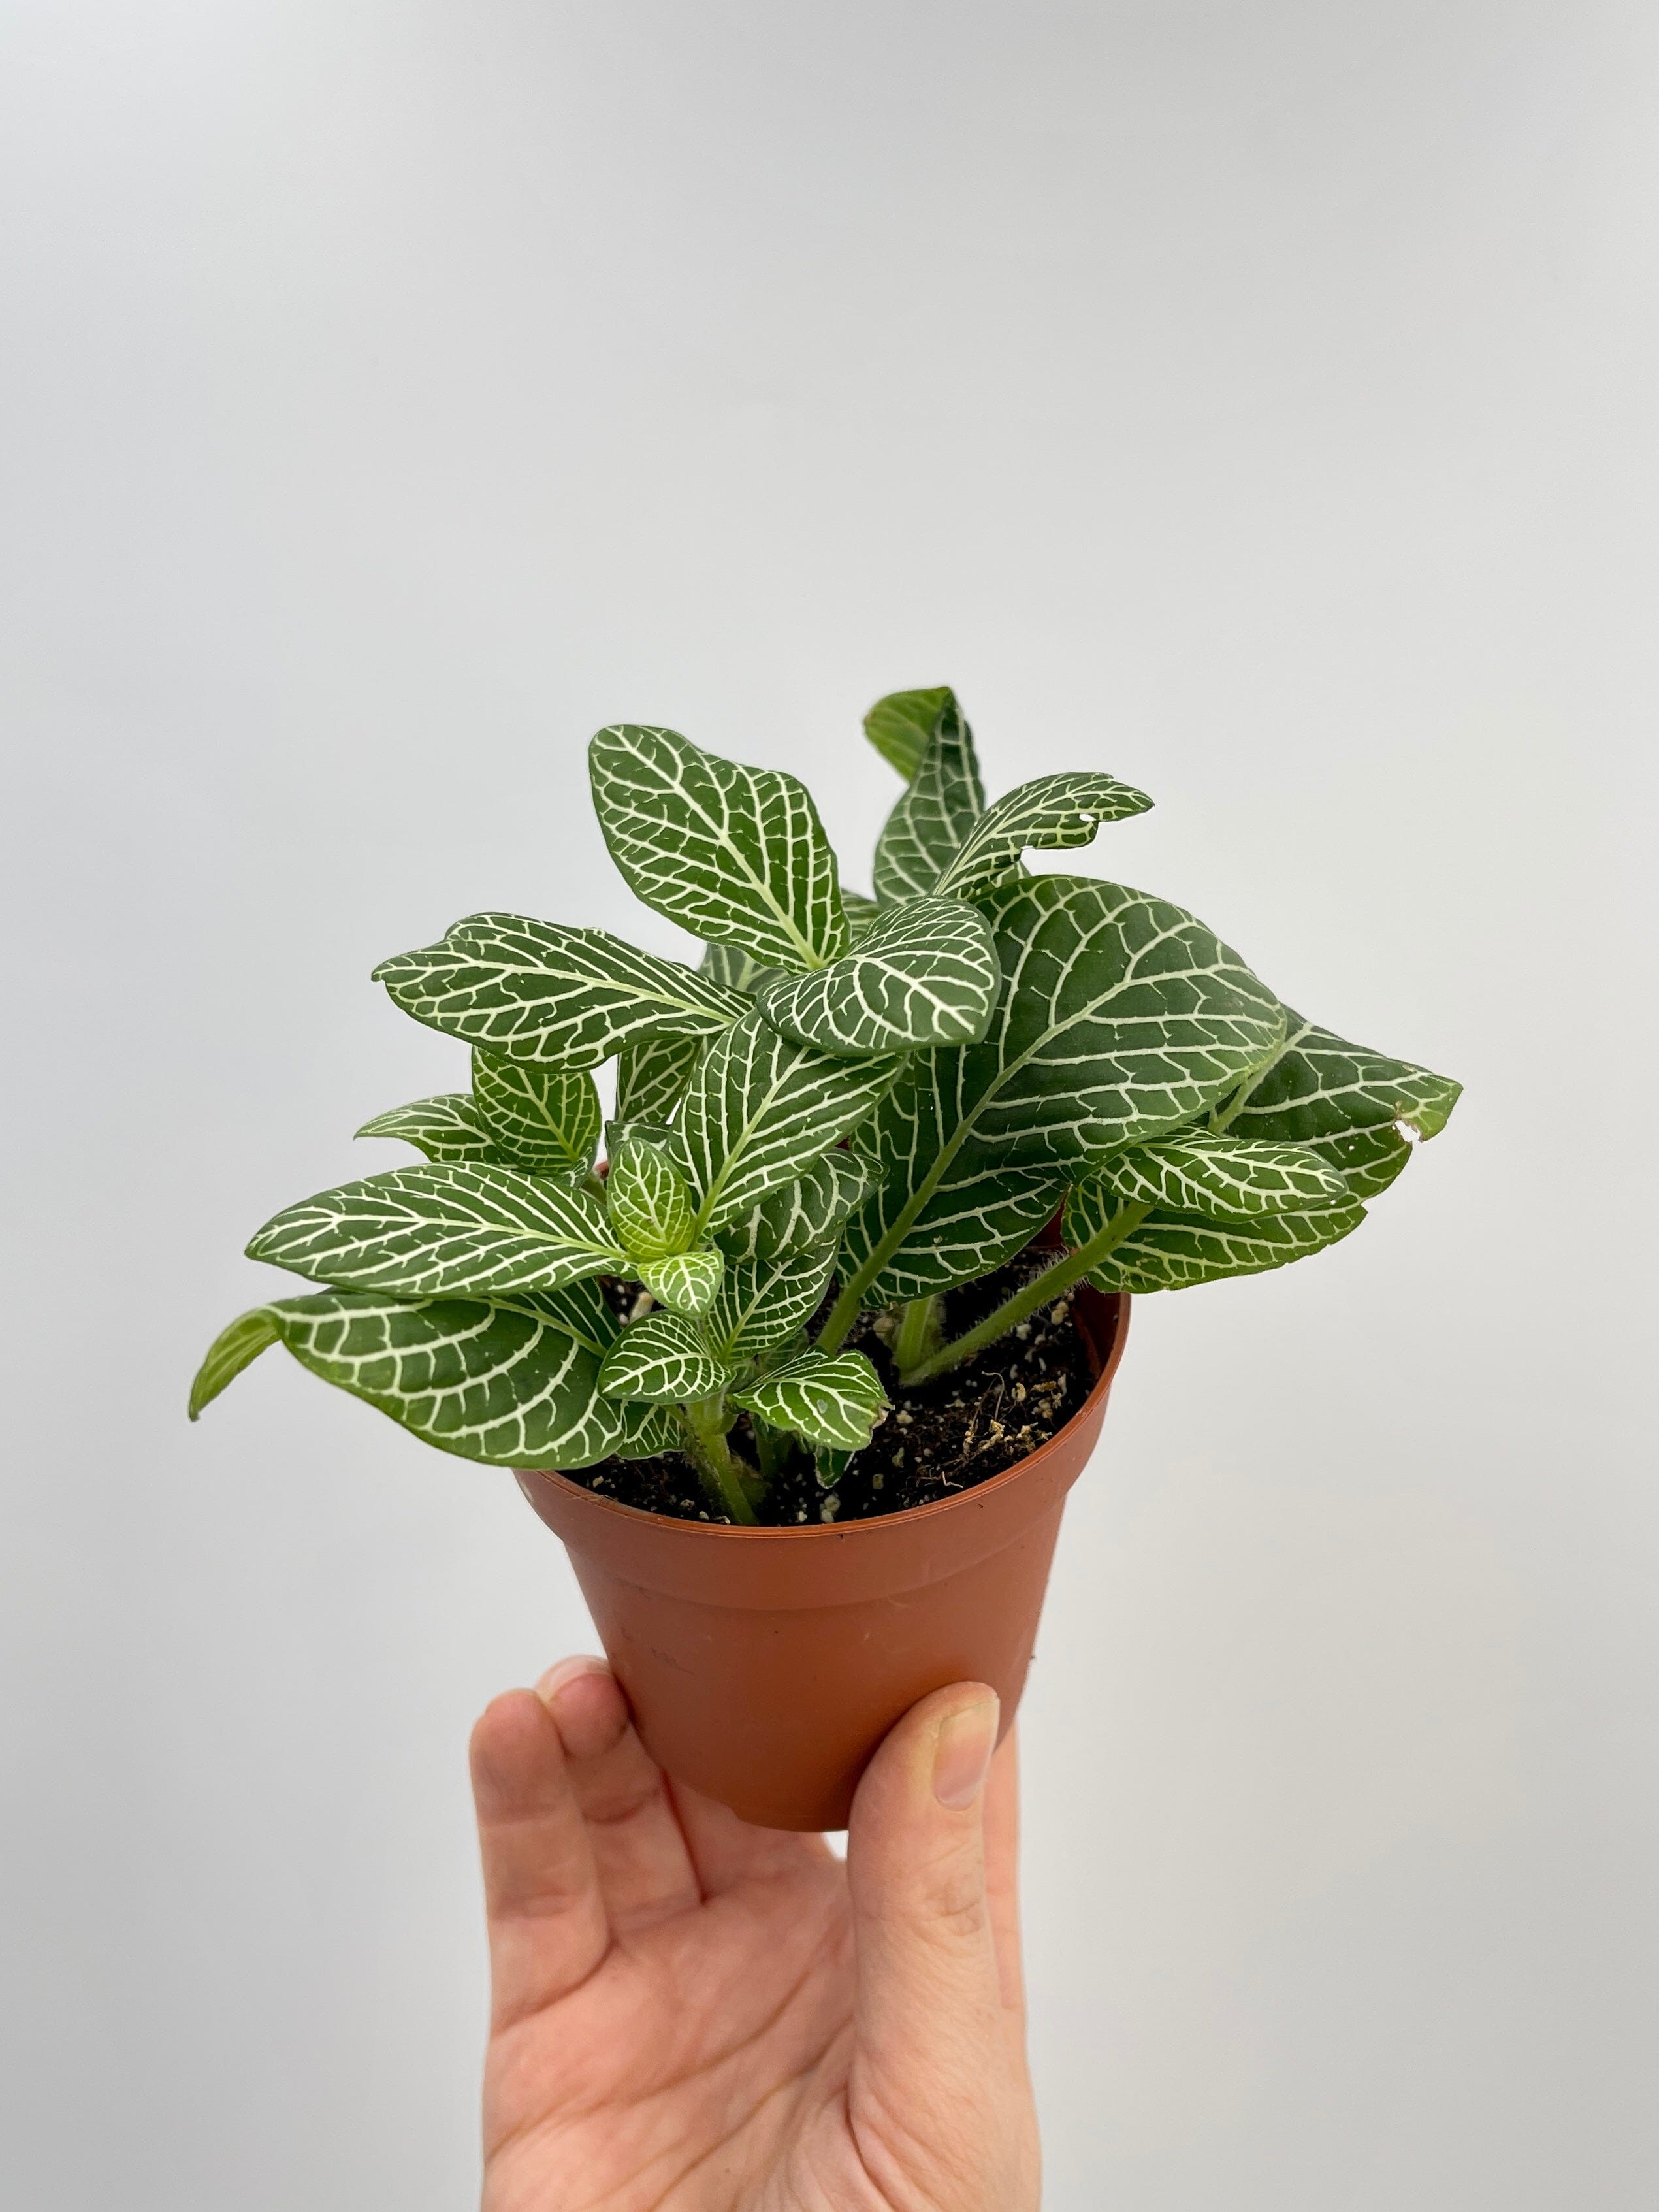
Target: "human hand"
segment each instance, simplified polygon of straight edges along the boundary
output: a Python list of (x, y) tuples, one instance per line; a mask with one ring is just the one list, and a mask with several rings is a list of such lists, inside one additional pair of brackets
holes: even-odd
[(475, 1729), (471, 1754), (489, 1916), (493, 1998), (485, 2077), (483, 2212), (1036, 2212), (1040, 2156), (1025, 2057), (1016, 1885), (1017, 1799), (1012, 1735), (993, 1759), (998, 1701), (984, 1685), (962, 1684), (926, 1698), (891, 1730), (859, 1786), (844, 1864), (820, 1838), (762, 1829), (666, 1779), (640, 1743), (618, 1686), (602, 1661), (577, 1658), (492, 1703)]

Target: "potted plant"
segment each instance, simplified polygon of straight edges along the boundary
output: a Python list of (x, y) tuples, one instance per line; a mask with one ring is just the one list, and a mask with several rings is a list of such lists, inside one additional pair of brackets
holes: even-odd
[[(247, 1250), (321, 1286), (242, 1315), (214, 1343), (194, 1383), (191, 1418), (271, 1344), (447, 1452), (514, 1471), (535, 1509), (563, 1538), (647, 1744), (670, 1772), (772, 1826), (840, 1826), (863, 1763), (891, 1721), (925, 1691), (963, 1677), (990, 1681), (1011, 1720), (1024, 1681), (1064, 1498), (1097, 1440), (1130, 1297), (1283, 1266), (1344, 1238), (1453, 1108), (1456, 1083), (1346, 1042), (1292, 1012), (1200, 921), (1164, 900), (1105, 880), (1029, 871), (1025, 854), (1079, 846), (1152, 801), (1099, 771), (1042, 776), (986, 806), (970, 732), (948, 687), (884, 697), (864, 726), (905, 784), (876, 846), (871, 896), (845, 889), (811, 799), (795, 777), (724, 761), (667, 729), (616, 725), (592, 740), (592, 793), (609, 850), (635, 894), (706, 945), (696, 970), (599, 931), (485, 912), (375, 971), (399, 1007), (471, 1048), (471, 1087), (384, 1113), (358, 1133), (406, 1140), (426, 1157), (290, 1206), (257, 1232)], [(616, 1060), (615, 1112), (606, 1126), (592, 1071)]]

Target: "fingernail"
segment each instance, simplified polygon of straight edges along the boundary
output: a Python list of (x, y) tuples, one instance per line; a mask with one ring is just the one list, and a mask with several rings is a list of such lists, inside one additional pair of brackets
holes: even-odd
[(611, 1671), (605, 1661), (597, 1657), (583, 1656), (559, 1662), (544, 1674), (536, 1684), (537, 1693), (550, 1708), (558, 1700), (562, 1692), (574, 1683), (596, 1674), (608, 1675)]
[(938, 1801), (949, 1809), (965, 1809), (975, 1802), (983, 1785), (995, 1744), (1000, 1708), (998, 1698), (992, 1694), (950, 1715), (941, 1725), (936, 1742), (933, 1768), (933, 1791)]

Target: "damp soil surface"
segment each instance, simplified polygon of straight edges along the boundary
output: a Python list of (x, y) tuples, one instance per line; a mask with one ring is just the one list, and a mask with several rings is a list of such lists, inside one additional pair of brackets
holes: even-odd
[[(811, 1459), (803, 1451), (774, 1480), (757, 1516), (763, 1525), (791, 1525), (882, 1516), (936, 1502), (1004, 1472), (1053, 1436), (1080, 1409), (1095, 1379), (1087, 1349), (1073, 1318), (1070, 1297), (1063, 1296), (969, 1363), (921, 1388), (902, 1390), (874, 1316), (862, 1316), (846, 1344), (865, 1352), (876, 1366), (892, 1407), (866, 1449), (855, 1455), (833, 1493), (819, 1488)], [(678, 1452), (635, 1462), (610, 1459), (568, 1474), (567, 1478), (619, 1502), (672, 1517), (726, 1522), (730, 1516), (713, 1505), (690, 1462)], [(975, 1283), (945, 1295), (945, 1339), (958, 1337), (1053, 1262), (1053, 1252), (1031, 1252)], [(732, 1446), (752, 1465), (755, 1456), (746, 1415), (731, 1435)]]

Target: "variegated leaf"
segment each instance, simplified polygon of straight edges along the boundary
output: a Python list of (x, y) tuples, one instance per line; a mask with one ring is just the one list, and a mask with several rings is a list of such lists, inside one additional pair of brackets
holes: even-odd
[(629, 1326), (607, 1354), (599, 1372), (599, 1389), (607, 1397), (637, 1400), (653, 1403), (692, 1403), (720, 1395), (732, 1378), (735, 1370), (709, 1352), (696, 1326), (674, 1313), (653, 1312)]
[(941, 874), (964, 843), (986, 807), (971, 734), (952, 696), (946, 700), (911, 785), (896, 803), (877, 842), (872, 884), (878, 902), (884, 906), (933, 892)]
[(398, 1139), (415, 1146), (431, 1161), (486, 1160), (499, 1157), (470, 1094), (439, 1094), (376, 1115), (356, 1132), (356, 1136)]
[(771, 1191), (747, 1213), (719, 1231), (716, 1241), (730, 1260), (769, 1259), (833, 1245), (848, 1213), (867, 1192), (869, 1176), (863, 1165), (846, 1151), (836, 1150), (823, 1155), (798, 1180)]
[(192, 1417), (258, 1352), (279, 1340), (311, 1371), (387, 1414), (425, 1443), (468, 1459), (505, 1467), (572, 1468), (589, 1464), (616, 1450), (636, 1425), (634, 1412), (598, 1394), (599, 1355), (550, 1324), (521, 1312), (473, 1301), (446, 1300), (420, 1305), (362, 1293), (336, 1291), (273, 1302), (232, 1324), (209, 1353), (191, 1397)]
[(586, 1275), (614, 1271), (624, 1260), (598, 1200), (572, 1181), (532, 1177), (500, 1166), (447, 1164), (396, 1170), (340, 1187), (283, 1211), (255, 1234), (247, 1255), (338, 1287), (379, 1291), (405, 1299), (476, 1297), (525, 1289), (554, 1289)]
[[(1365, 1219), (1364, 1206), (1352, 1198), (1343, 1204), (1301, 1212), (1266, 1215), (1245, 1222), (1158, 1212), (1144, 1218), (1089, 1274), (1088, 1280), (1104, 1291), (1146, 1294), (1277, 1268), (1316, 1253), (1352, 1232)], [(1100, 1176), (1085, 1180), (1067, 1197), (1065, 1227), (1067, 1242), (1076, 1247), (1104, 1226), (1125, 1203)]]
[(491, 1302), (518, 1310), (550, 1323), (602, 1356), (622, 1334), (623, 1323), (595, 1279), (586, 1277), (553, 1290), (522, 1291), (496, 1295)]
[(1414, 1145), (1398, 1123), (1390, 1123), (1310, 1141), (1304, 1148), (1341, 1173), (1353, 1197), (1368, 1201), (1386, 1191), (1412, 1158)]
[(751, 769), (709, 754), (671, 730), (620, 724), (599, 732), (589, 747), (593, 799), (605, 842), (623, 877), (641, 900), (700, 938), (742, 947), (769, 964), (800, 970), (835, 959), (845, 949), (846, 927), (838, 891), (836, 860), (810, 796), (797, 778), (778, 771)]
[(884, 911), (854, 951), (811, 975), (774, 981), (757, 992), (757, 1001), (769, 1024), (798, 1042), (843, 1056), (878, 1055), (933, 1045), (969, 1042), (982, 1036), (993, 1014), (1000, 978), (995, 951), (988, 926), (974, 909), (952, 898), (907, 900)]
[(512, 1163), (533, 1170), (583, 1170), (592, 1166), (604, 1118), (599, 1094), (591, 1073), (572, 1067), (512, 1060), (475, 1048), (472, 1056), (472, 1088), (479, 1118), (500, 1154)]
[(1443, 1128), (1462, 1089), (1457, 1082), (1343, 1040), (1291, 1012), (1279, 1049), (1212, 1116), (1215, 1125), (1241, 1136), (1279, 1141), (1313, 1143), (1401, 1122), (1426, 1141)]
[(638, 1278), (664, 1307), (684, 1316), (698, 1316), (708, 1311), (719, 1290), (725, 1269), (724, 1255), (719, 1249), (707, 1248), (635, 1263)]
[(868, 1111), (894, 1079), (896, 1060), (848, 1060), (784, 1039), (753, 1011), (710, 1046), (681, 1109), (674, 1142), (698, 1200), (697, 1236), (744, 1218), (769, 1191), (796, 1179)]
[(685, 1440), (684, 1426), (670, 1407), (638, 1401), (617, 1401), (629, 1425), (626, 1432), (615, 1449), (615, 1456), (625, 1462), (651, 1458), (683, 1449)]
[(832, 1249), (781, 1256), (772, 1260), (729, 1263), (708, 1319), (708, 1332), (721, 1357), (736, 1362), (787, 1343), (807, 1325), (823, 1301), (833, 1270), (835, 1255)]
[(844, 886), (842, 896), (848, 927), (848, 948), (854, 951), (861, 945), (875, 926), (883, 909), (874, 899), (860, 893), (848, 891)]
[(665, 1146), (630, 1133), (621, 1136), (611, 1157), (605, 1183), (606, 1207), (612, 1227), (631, 1258), (652, 1261), (685, 1249), (692, 1243), (695, 1206), (688, 1182)]
[(768, 963), (739, 946), (720, 942), (708, 945), (701, 965), (701, 972), (725, 988), (748, 995), (751, 994), (757, 978), (774, 972)]
[(1154, 803), (1144, 794), (1103, 773), (1077, 772), (1047, 776), (1028, 782), (1000, 798), (982, 816), (938, 880), (938, 894), (973, 901), (1018, 872), (1024, 850), (1073, 848), (1091, 843), (1099, 825), (1146, 811)]
[(1346, 1205), (1352, 1194), (1343, 1175), (1305, 1148), (1195, 1130), (1119, 1154), (1102, 1164), (1101, 1176), (1122, 1200), (1144, 1202), (1163, 1211), (1211, 1216), (1230, 1220)]
[(860, 1297), (921, 1296), (980, 1274), (1016, 1249), (1080, 1164), (1171, 1133), (1232, 1089), (1278, 1042), (1285, 1016), (1275, 998), (1202, 923), (1176, 907), (1126, 888), (1059, 875), (1018, 879), (986, 897), (1005, 981), (996, 1018), (981, 1044), (914, 1055), (854, 1142), (883, 1177), (876, 1193), (848, 1221), (845, 1279)]
[(616, 1117), (620, 1121), (671, 1124), (705, 1048), (702, 1040), (653, 1034), (623, 1047), (617, 1058)]
[(950, 686), (896, 692), (883, 697), (865, 714), (863, 726), (870, 743), (908, 782), (914, 780), (942, 713), (954, 700)]
[(385, 961), (374, 972), (399, 1007), (428, 1025), (510, 1058), (590, 1069), (646, 1036), (696, 1039), (716, 1035), (744, 1010), (745, 1000), (688, 968), (648, 955), (601, 929), (570, 929), (507, 914), (479, 914), (457, 923), (440, 943)]
[(846, 1352), (833, 1357), (811, 1348), (792, 1357), (755, 1382), (732, 1393), (732, 1401), (762, 1417), (769, 1425), (795, 1434), (811, 1444), (848, 1451), (867, 1446), (874, 1425), (888, 1403), (880, 1380), (870, 1361), (858, 1352)]

